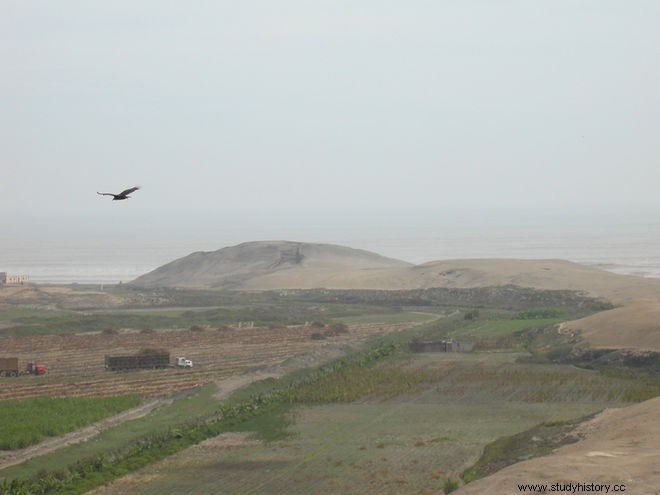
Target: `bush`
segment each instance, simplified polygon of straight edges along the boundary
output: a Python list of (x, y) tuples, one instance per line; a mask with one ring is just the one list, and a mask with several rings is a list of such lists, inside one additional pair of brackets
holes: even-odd
[(328, 336), (336, 336), (341, 334), (345, 334), (349, 332), (348, 327), (346, 324), (342, 323), (332, 323), (327, 329), (325, 333), (327, 337)]
[(551, 308), (541, 308), (539, 309), (532, 309), (518, 312), (514, 317), (514, 319), (526, 320), (535, 319), (547, 319), (560, 318), (565, 316), (565, 311), (559, 309)]
[(477, 309), (471, 309), (473, 310), (466, 311), (464, 314), (464, 319), (467, 320), (474, 320), (478, 318), (479, 316), (479, 310)]
[(443, 490), (445, 494), (448, 494), (458, 489), (460, 484), (456, 481), (452, 479), (446, 479), (443, 486)]

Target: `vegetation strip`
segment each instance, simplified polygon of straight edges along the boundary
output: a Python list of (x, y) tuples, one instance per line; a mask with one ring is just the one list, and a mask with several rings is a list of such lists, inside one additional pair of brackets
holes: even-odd
[(492, 474), (510, 465), (526, 460), (547, 455), (563, 445), (577, 442), (579, 437), (572, 433), (578, 425), (593, 418), (594, 414), (583, 417), (566, 421), (545, 422), (519, 434), (499, 438), (486, 446), (480, 459), (471, 467), (466, 470), (460, 475), (464, 482), (468, 483)]
[(80, 460), (66, 470), (56, 472), (42, 470), (36, 478), (4, 480), (0, 481), (0, 495), (80, 494), (91, 489), (204, 440), (228, 431), (234, 431), (243, 424), (259, 416), (282, 412), (290, 404), (297, 388), (317, 382), (326, 376), (346, 368), (367, 366), (395, 352), (398, 347), (392, 344), (385, 344), (354, 357), (338, 360), (300, 378), (284, 387), (268, 393), (262, 393), (237, 403), (223, 405), (212, 415), (149, 435), (135, 441), (127, 448)]
[(106, 398), (55, 398), (45, 397), (17, 400), (7, 400), (2, 402), (3, 419), (0, 423), (0, 450), (15, 450), (24, 448), (37, 443), (48, 437), (59, 436), (136, 406), (140, 403), (140, 398), (136, 396), (117, 396)]

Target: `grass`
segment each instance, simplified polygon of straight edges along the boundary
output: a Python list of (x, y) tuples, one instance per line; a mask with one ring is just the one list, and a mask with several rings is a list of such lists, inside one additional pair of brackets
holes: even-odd
[(18, 400), (7, 400), (0, 402), (4, 419), (0, 423), (0, 450), (11, 450), (20, 449), (38, 443), (46, 438), (65, 434), (130, 408), (138, 405), (141, 400), (136, 396), (122, 396), (106, 398), (50, 398), (46, 397)]
[(543, 319), (528, 319), (506, 318), (500, 319), (491, 319), (473, 322), (466, 327), (462, 329), (458, 335), (464, 338), (476, 339), (494, 339), (510, 335), (516, 332), (522, 331), (531, 328), (539, 328), (559, 323), (563, 320), (557, 318)]
[(358, 324), (381, 323), (387, 324), (408, 323), (421, 323), (434, 320), (443, 315), (441, 312), (433, 313), (429, 311), (424, 312), (416, 311), (403, 311), (398, 313), (386, 314), (380, 313), (364, 315), (342, 317), (336, 318), (336, 320), (347, 324)]
[(144, 417), (123, 423), (116, 427), (102, 432), (91, 440), (87, 442), (66, 447), (53, 453), (34, 458), (24, 463), (0, 471), (0, 478), (30, 478), (47, 469), (54, 471), (65, 470), (69, 466), (74, 465), (78, 460), (103, 455), (107, 452), (124, 449), (129, 446), (138, 438), (155, 434), (161, 431), (166, 431), (179, 425), (216, 412), (219, 402), (212, 397), (217, 390), (215, 385), (211, 384), (203, 387), (191, 394), (180, 398), (169, 404), (161, 407)]
[(365, 397), (376, 396), (386, 399), (404, 394), (414, 393), (422, 388), (425, 384), (432, 383), (438, 380), (439, 374), (436, 370), (420, 369), (408, 369), (400, 364), (390, 363), (371, 367), (345, 368), (326, 376), (317, 382), (302, 385), (291, 391), (287, 398), (291, 403), (300, 404), (349, 403)]
[(273, 405), (268, 414), (261, 415), (257, 415), (239, 423), (231, 431), (250, 432), (252, 437), (267, 443), (285, 440), (293, 434), (288, 430), (294, 422), (293, 417), (291, 414), (292, 408), (291, 404), (282, 404), (278, 403)]

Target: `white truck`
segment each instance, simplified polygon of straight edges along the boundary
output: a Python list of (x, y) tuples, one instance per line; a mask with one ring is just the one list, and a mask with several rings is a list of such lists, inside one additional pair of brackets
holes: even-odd
[(176, 357), (175, 360), (175, 366), (179, 368), (193, 368), (193, 361), (184, 357)]

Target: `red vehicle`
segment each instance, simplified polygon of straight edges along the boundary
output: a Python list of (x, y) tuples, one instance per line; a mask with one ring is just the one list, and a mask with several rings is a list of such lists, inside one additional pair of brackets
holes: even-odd
[(46, 367), (33, 361), (27, 363), (25, 370), (20, 370), (18, 364), (18, 358), (13, 357), (11, 358), (0, 358), (0, 376), (15, 377), (21, 375), (42, 375), (46, 373)]

